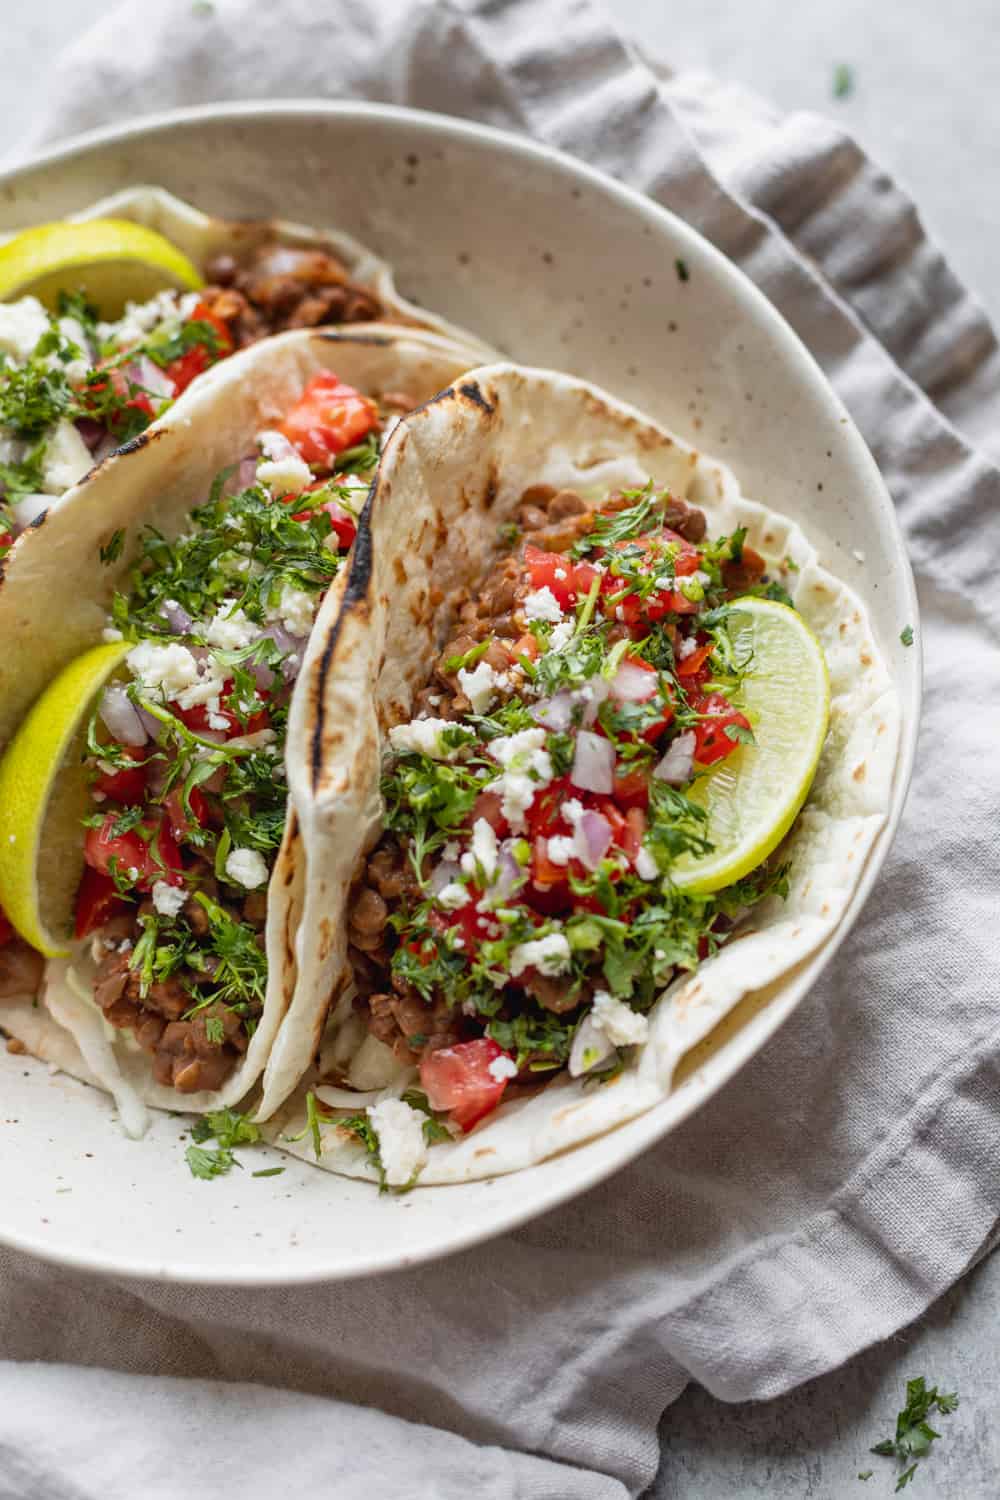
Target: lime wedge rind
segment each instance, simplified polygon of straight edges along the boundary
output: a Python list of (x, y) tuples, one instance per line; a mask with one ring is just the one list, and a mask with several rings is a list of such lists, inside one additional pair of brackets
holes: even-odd
[(204, 282), (193, 262), (159, 232), (129, 220), (108, 218), (75, 223), (55, 222), (31, 227), (0, 245), (0, 301), (33, 295), (52, 311), (57, 310), (59, 291), (83, 291), (104, 318), (120, 317), (127, 301), (144, 301), (163, 289), (198, 290)]
[(58, 932), (69, 930), (73, 889), (80, 873), (76, 859), (57, 860), (62, 878), (58, 894), (38, 873), (44, 847), (72, 852), (77, 847), (81, 864), (83, 843), (74, 798), (55, 795), (75, 740), (98, 692), (130, 649), (130, 642), (97, 645), (71, 662), (36, 701), (0, 761), (0, 905), (13, 926), (30, 945), (51, 958), (68, 952), (66, 941)]
[(827, 668), (820, 643), (801, 616), (786, 605), (752, 596), (732, 602), (743, 618), (734, 631), (738, 652), (753, 648), (753, 667), (743, 680), (741, 706), (754, 727), (755, 745), (740, 744), (729, 757), (697, 778), (687, 795), (708, 812), (708, 835), (716, 848), (701, 859), (683, 856), (670, 873), (675, 887), (691, 894), (708, 894), (740, 880), (758, 866), (774, 851), (789, 831), (811, 788), (827, 733), (830, 691)]

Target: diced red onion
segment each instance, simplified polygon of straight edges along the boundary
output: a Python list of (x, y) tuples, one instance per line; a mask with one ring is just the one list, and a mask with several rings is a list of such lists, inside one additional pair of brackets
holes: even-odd
[(102, 423), (93, 418), (87, 417), (77, 418), (74, 424), (89, 451), (93, 454), (108, 435), (106, 429)]
[(573, 700), (570, 691), (560, 691), (550, 698), (541, 700), (532, 706), (532, 715), (544, 727), (557, 732), (563, 732), (571, 726), (573, 717)]
[(461, 872), (459, 864), (455, 861), (449, 860), (442, 860), (435, 868), (430, 877), (429, 886), (432, 895), (437, 896), (443, 888), (457, 878)]
[(174, 384), (165, 371), (146, 355), (142, 355), (137, 359), (129, 362), (124, 368), (125, 377), (139, 386), (152, 397), (159, 399), (174, 399)]
[(161, 604), (159, 612), (167, 622), (172, 633), (179, 635), (185, 635), (190, 632), (193, 622), (192, 618), (186, 610), (175, 601), (167, 600)]
[(99, 710), (100, 717), (114, 740), (120, 744), (138, 747), (146, 744), (148, 736), (141, 714), (128, 698), (124, 688), (116, 683), (105, 688), (100, 701)]
[(611, 695), (617, 702), (645, 702), (656, 693), (658, 684), (657, 673), (639, 666), (627, 658), (623, 658), (614, 677), (610, 680), (609, 687)]
[(695, 746), (695, 735), (693, 731), (687, 731), (677, 736), (653, 771), (653, 776), (672, 785), (682, 785), (691, 779), (693, 771), (693, 754)]
[(610, 740), (586, 730), (580, 730), (577, 736), (574, 759), (569, 779), (574, 786), (600, 794), (610, 795), (613, 790), (613, 776), (615, 761), (615, 750)]
[(583, 705), (581, 723), (583, 728), (589, 729), (597, 719), (599, 708), (609, 695), (610, 689), (608, 682), (602, 677), (598, 676), (588, 680), (582, 687), (574, 692), (573, 701)]
[(166, 726), (146, 709), (140, 707), (136, 711), (141, 722), (150, 737), (159, 742), (166, 733)]
[(591, 870), (596, 869), (605, 855), (612, 841), (612, 830), (609, 821), (601, 814), (592, 810), (586, 810), (580, 819), (578, 826), (580, 837), (578, 847), (584, 864)]
[(577, 1028), (571, 1048), (568, 1066), (570, 1075), (574, 1077), (581, 1077), (609, 1058), (615, 1051), (614, 1045), (602, 1030), (598, 1030), (589, 1013), (583, 1019)]
[(274, 684), (275, 676), (273, 670), (264, 663), (256, 662), (247, 664), (258, 689), (270, 690)]
[(521, 879), (522, 869), (513, 853), (513, 841), (508, 839), (502, 842), (499, 849), (498, 868), (490, 893), (495, 902), (501, 902), (507, 899), (517, 887)]
[(296, 679), (301, 668), (303, 654), (308, 638), (293, 635), (279, 622), (275, 621), (267, 625), (261, 634), (271, 639), (283, 658), (280, 669), (285, 682), (292, 682)]

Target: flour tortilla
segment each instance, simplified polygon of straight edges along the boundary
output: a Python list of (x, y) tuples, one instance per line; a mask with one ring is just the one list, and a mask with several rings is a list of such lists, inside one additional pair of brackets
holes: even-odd
[[(379, 765), (390, 725), (410, 719), (413, 698), (448, 633), (447, 609), (429, 591), (476, 584), (499, 549), (498, 528), (513, 516), (524, 488), (540, 481), (584, 491), (654, 482), (704, 508), (712, 537), (745, 525), (748, 542), (772, 564), (792, 560), (785, 584), (824, 649), (832, 685), (830, 731), (810, 796), (781, 851), (793, 864), (789, 900), (771, 899), (751, 913), (736, 940), (665, 992), (651, 1012), (649, 1038), (615, 1079), (602, 1085), (561, 1076), (531, 1097), (510, 1101), (462, 1140), (432, 1147), (419, 1184), (455, 1183), (519, 1170), (611, 1129), (657, 1104), (669, 1093), (677, 1062), (749, 992), (763, 988), (791, 970), (829, 938), (839, 924), (889, 809), (899, 736), (898, 698), (858, 595), (818, 565), (816, 550), (795, 523), (742, 496), (732, 472), (592, 386), (550, 372), (498, 365), (474, 371), (397, 427), (384, 455), (363, 523), (329, 649), (314, 658), (292, 711), (296, 734), (310, 737), (309, 751), (289, 769), (310, 873), (302, 926), (322, 936), (301, 959), (300, 981), (331, 998), (331, 1017), (324, 1046), (337, 1052), (367, 1066), (378, 1043), (364, 1042), (350, 1010), (350, 974), (346, 953), (346, 901), (361, 858), (380, 832)], [(355, 1138), (326, 1125), (321, 1166), (354, 1176), (375, 1177)], [(298, 1156), (314, 1160), (311, 1139), (288, 1141), (303, 1125), (307, 1082), (267, 1128), (269, 1139)], [(394, 1092), (408, 1080), (397, 1069)]]
[[(256, 344), (219, 365), (194, 384), (130, 453), (111, 455), (86, 484), (23, 537), (0, 582), (0, 632), (5, 648), (0, 665), (0, 702), (8, 732), (50, 679), (79, 653), (101, 640), (113, 592), (123, 583), (138, 552), (142, 528), (153, 524), (170, 539), (182, 531), (191, 510), (206, 499), (216, 474), (255, 450), (254, 435), (279, 419), (313, 374), (328, 368), (367, 395), (401, 391), (423, 402), (468, 367), (469, 352), (435, 334), (372, 324), (342, 330), (294, 331)], [(266, 936), (270, 975), (263, 1014), (239, 1069), (220, 1091), (183, 1095), (153, 1082), (150, 1061), (124, 1032), (111, 1032), (85, 990), (82, 998), (68, 976), (66, 960), (47, 963), (41, 996), (48, 1028), (62, 1028), (74, 1041), (76, 1052), (61, 1039), (40, 1041), (37, 1009), (0, 998), (0, 1025), (32, 1051), (61, 1062), (74, 1075), (97, 1080), (114, 1095), (127, 1128), (139, 1129), (143, 1103), (198, 1112), (240, 1101), (260, 1077), (279, 1041), (282, 1085), (268, 1096), (280, 1103), (310, 1065), (313, 1016), (326, 1014), (326, 995), (308, 994), (298, 982), (297, 941), (310, 970), (308, 935), (298, 932), (306, 879), (306, 856), (293, 810), (270, 882)], [(307, 682), (338, 616), (346, 567), (325, 596), (306, 653), (300, 683)], [(287, 769), (309, 751), (308, 714), (297, 713), (288, 732)], [(99, 561), (99, 550), (118, 529), (125, 533), (121, 556), (106, 566)], [(297, 684), (292, 704), (305, 689)]]

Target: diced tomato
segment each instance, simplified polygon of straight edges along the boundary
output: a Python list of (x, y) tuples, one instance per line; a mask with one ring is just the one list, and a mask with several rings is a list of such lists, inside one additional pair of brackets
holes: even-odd
[(677, 660), (676, 669), (678, 676), (685, 677), (693, 677), (700, 672), (704, 664), (711, 655), (714, 645), (713, 641), (709, 641), (698, 647), (687, 656)]
[(695, 741), (694, 760), (701, 765), (714, 764), (732, 753), (739, 741), (731, 738), (724, 732), (728, 726), (739, 726), (749, 730), (751, 726), (745, 715), (733, 708), (728, 699), (719, 692), (693, 698), (690, 706), (697, 714), (710, 716), (701, 719), (694, 725)]
[(497, 925), (491, 913), (478, 911), (477, 906), (482, 897), (482, 891), (471, 883), (467, 888), (469, 897), (468, 901), (457, 909), (445, 909), (437, 906), (431, 911), (429, 920), (434, 928), (441, 933), (454, 929), (458, 930), (463, 941), (463, 949), (470, 961), (474, 958), (482, 942), (497, 934)]
[(127, 903), (120, 897), (110, 876), (87, 865), (77, 895), (74, 930), (75, 939), (80, 940), (101, 927), (113, 916), (126, 909)]
[[(300, 521), (308, 521), (313, 516), (322, 513), (328, 517), (332, 532), (337, 535), (339, 550), (349, 550), (353, 544), (357, 531), (355, 518), (336, 499), (331, 499), (317, 506), (293, 512), (293, 519)], [(301, 492), (288, 494), (282, 497), (285, 503), (294, 504), (301, 494), (314, 492), (325, 487), (327, 480), (318, 480)]]
[[(94, 784), (96, 789), (123, 805), (133, 805), (143, 801), (145, 794), (149, 767), (142, 764), (134, 767), (124, 767), (107, 772), (100, 771)], [(139, 762), (146, 760), (146, 752), (142, 747), (126, 746), (115, 746), (118, 751)]]
[(467, 826), (472, 828), (479, 819), (485, 819), (500, 839), (510, 834), (510, 827), (502, 812), (502, 800), (500, 794), (489, 790), (479, 793), (466, 820)]
[(626, 809), (634, 807), (644, 808), (648, 805), (650, 769), (647, 764), (634, 765), (628, 770), (630, 762), (619, 760), (615, 775), (613, 795), (615, 803), (620, 807)]
[(189, 835), (193, 827), (205, 828), (209, 820), (209, 810), (205, 797), (196, 785), (191, 790), (189, 797), (190, 815), (184, 804), (182, 790), (176, 786), (165, 798), (166, 818), (172, 836), (179, 841), (184, 841)]
[(531, 862), (531, 881), (535, 888), (549, 889), (567, 885), (568, 877), (568, 864), (557, 864), (550, 859), (548, 851), (548, 836), (540, 833), (533, 839)]
[(567, 609), (575, 602), (574, 565), (570, 559), (559, 553), (545, 551), (531, 544), (526, 544), (524, 552), (524, 558), (533, 590), (548, 588), (563, 609)]
[(562, 803), (569, 797), (580, 797), (579, 790), (573, 787), (567, 775), (555, 779), (536, 793), (526, 813), (529, 834), (532, 839), (541, 834), (549, 835), (553, 833), (568, 831), (562, 820), (560, 810)]
[(626, 828), (621, 840), (621, 848), (629, 860), (634, 863), (640, 851), (647, 826), (646, 814), (644, 809), (638, 806), (629, 808), (626, 814)]
[(378, 424), (378, 412), (374, 402), (343, 382), (332, 372), (320, 372), (309, 381), (297, 403), (290, 409), (279, 429), (293, 444), (306, 462), (330, 469), (339, 454), (361, 442)]
[(480, 1120), (493, 1111), (499, 1104), (508, 1082), (506, 1077), (494, 1078), (489, 1068), (498, 1058), (509, 1056), (495, 1041), (486, 1037), (430, 1052), (420, 1063), (421, 1084), (433, 1109), (450, 1112), (452, 1118), (463, 1131), (468, 1131)]
[(141, 889), (148, 891), (157, 880), (174, 885), (182, 884), (182, 863), (180, 850), (167, 821), (162, 819), (157, 826), (150, 822), (115, 836), (113, 829), (120, 815), (108, 813), (99, 828), (87, 828), (84, 847), (84, 857), (87, 864), (104, 875), (110, 876), (112, 861), (120, 874), (126, 874), (133, 869), (137, 872), (133, 882)]
[(208, 344), (198, 343), (193, 345), (183, 354), (166, 366), (165, 374), (173, 384), (175, 397), (180, 395), (194, 379), (212, 365), (232, 352), (234, 345), (233, 337), (227, 324), (208, 309), (204, 302), (198, 302), (187, 321), (205, 323), (212, 327), (217, 337), (217, 347), (213, 351)]
[(538, 658), (539, 652), (538, 642), (533, 634), (527, 632), (515, 642), (511, 649), (515, 661), (520, 657), (526, 657), (532, 661)]
[(12, 532), (3, 530), (0, 534), (0, 553), (8, 548), (13, 544), (14, 536)]
[[(225, 735), (227, 739), (255, 733), (269, 726), (270, 717), (266, 706), (252, 714), (242, 724), (237, 714), (224, 705), (233, 690), (233, 680), (227, 679), (220, 694), (220, 708), (210, 710), (206, 704), (198, 704), (185, 710), (174, 703), (169, 704), (171, 711), (195, 734), (217, 731), (210, 721), (210, 717), (226, 721)], [(266, 689), (257, 689), (257, 696), (265, 700), (269, 696)]]

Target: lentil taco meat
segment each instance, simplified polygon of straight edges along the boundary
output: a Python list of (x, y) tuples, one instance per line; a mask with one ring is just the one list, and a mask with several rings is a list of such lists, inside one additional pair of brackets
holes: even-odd
[[(242, 1099), (278, 1048), (293, 1082), (309, 1063), (309, 1050), (282, 1037), (283, 1023), (324, 1004), (298, 990), (293, 944), (305, 871), (296, 820), (288, 815), (288, 768), (306, 747), (289, 718), (303, 666), (322, 641), (381, 447), (393, 423), (463, 369), (464, 352), (432, 335), (381, 330), (375, 340), (293, 331), (235, 356), (223, 380), (193, 390), (137, 465), (108, 464), (90, 504), (67, 505), (52, 516), (53, 544), (37, 566), (57, 570), (68, 608), (44, 633), (49, 660), (23, 658), (17, 687), (26, 703), (88, 645), (120, 643), (120, 663), (86, 718), (79, 746), (63, 773), (85, 788), (68, 957), (48, 960), (41, 983), (45, 1015), (76, 1042), (81, 1077), (95, 1078), (116, 1095), (128, 1125), (142, 1126), (141, 1101), (200, 1110)], [(6, 921), (0, 929), (0, 1026), (36, 1051), (47, 1045), (23, 1014), (26, 949)], [(40, 579), (12, 568), (0, 593), (0, 629), (9, 621), (12, 638)]]
[[(897, 729), (895, 696), (856, 595), (818, 567), (814, 550), (795, 526), (741, 496), (730, 473), (593, 387), (550, 373), (500, 366), (477, 371), (403, 422), (381, 464), (340, 608), (335, 649), (311, 672), (310, 691), (320, 703), (312, 765), (299, 764), (291, 777), (307, 850), (316, 851), (303, 922), (343, 915), (312, 955), (332, 1004), (316, 1071), (269, 1129), (282, 1145), (310, 1123), (295, 1150), (329, 1167), (397, 1186), (465, 1180), (518, 1169), (607, 1130), (665, 1099), (677, 1060), (746, 993), (780, 977), (833, 931), (887, 808)], [(742, 609), (800, 611), (828, 659), (835, 711), (810, 801), (782, 843), (783, 827), (740, 878), (702, 888), (686, 874), (712, 852), (714, 830), (698, 795), (699, 784), (752, 754), (769, 733), (744, 698), (754, 667), (739, 645)], [(367, 851), (339, 892), (323, 880), (323, 851), (344, 840), (348, 826)], [(324, 734), (350, 696), (360, 707), (349, 733)], [(868, 757), (864, 787), (850, 774), (859, 743)]]

